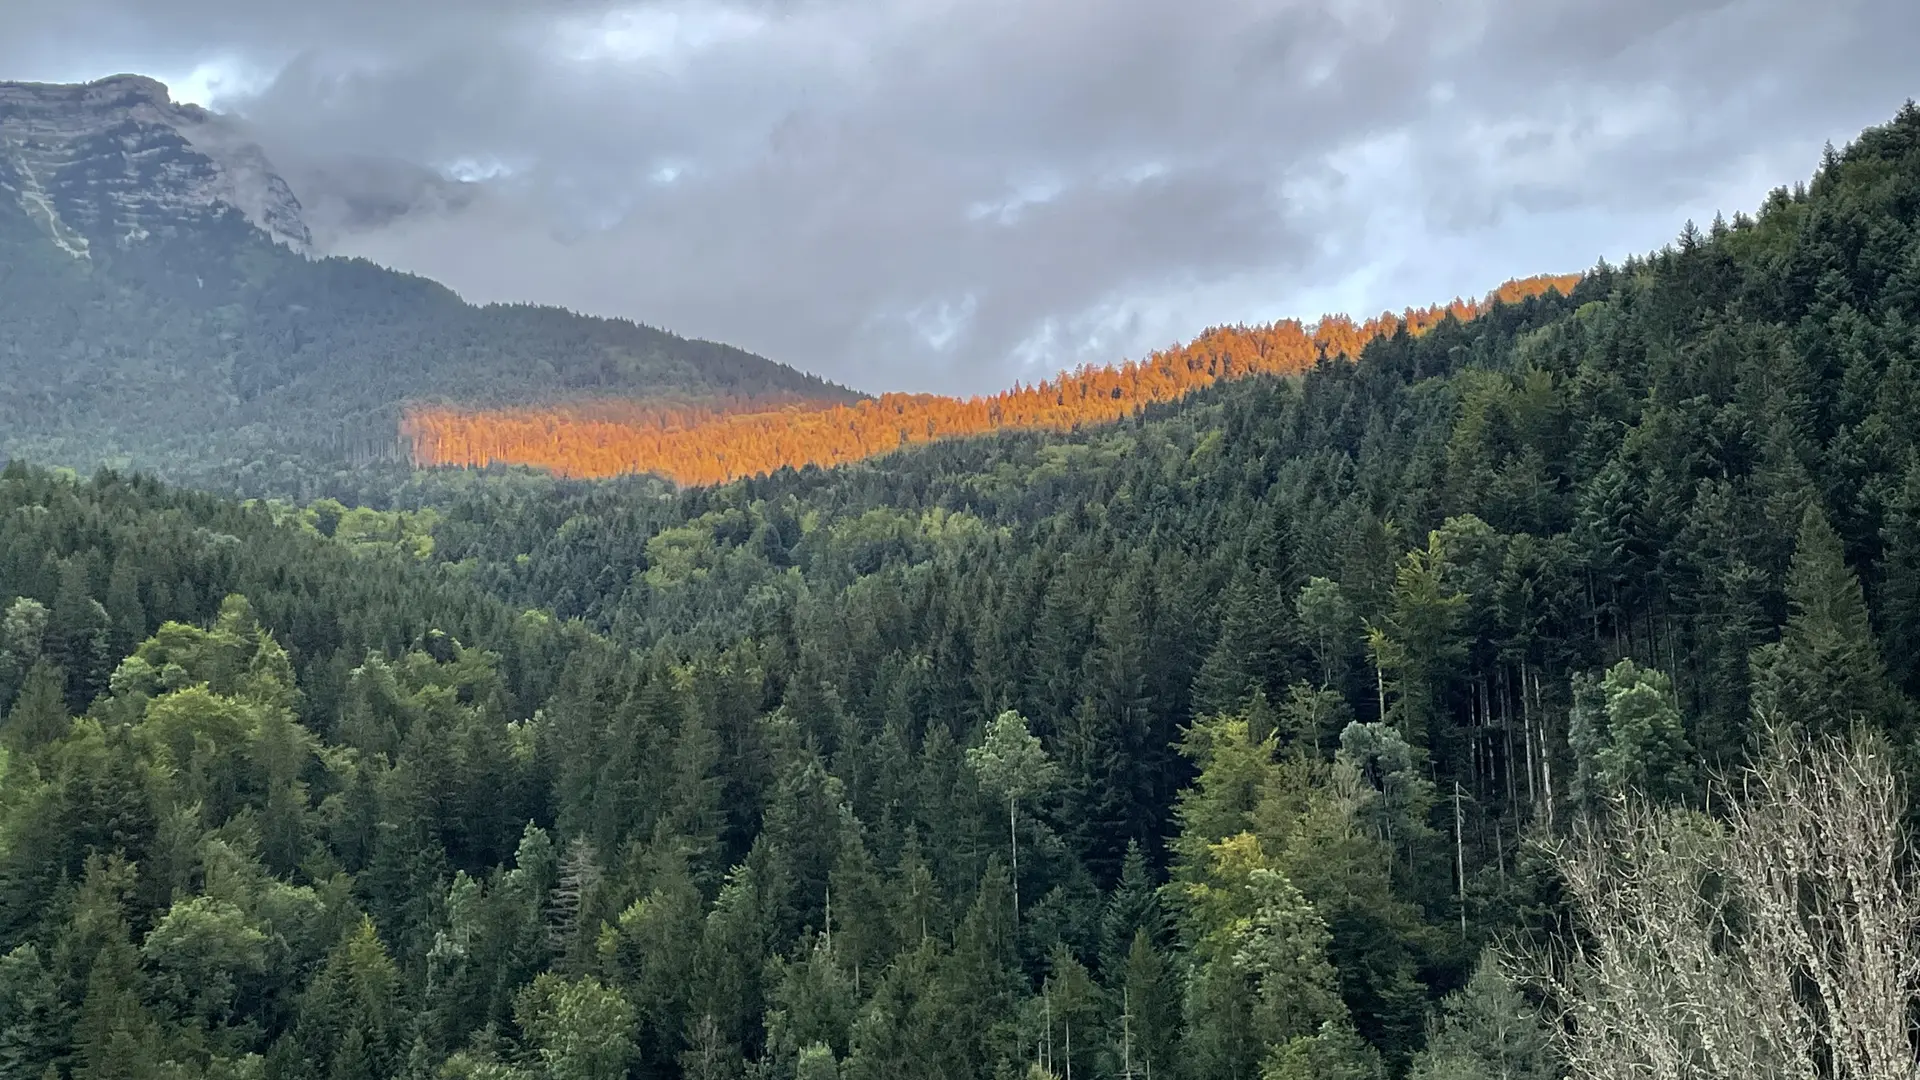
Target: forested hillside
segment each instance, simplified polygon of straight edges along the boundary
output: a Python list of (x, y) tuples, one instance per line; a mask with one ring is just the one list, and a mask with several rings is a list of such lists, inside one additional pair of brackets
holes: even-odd
[(406, 405), (438, 402), (476, 406), (550, 402), (609, 395), (714, 405), (852, 400), (853, 393), (751, 354), (626, 322), (527, 305), (472, 307), (441, 285), (357, 260), (307, 258), (278, 246), (236, 215), (122, 243), (122, 237), (97, 237), (85, 259), (68, 254), (13, 198), (0, 201), (0, 452), (89, 471), (100, 464), (140, 469), (220, 491), (312, 498), (339, 475), (371, 467), (404, 478), (408, 457), (397, 430)]
[[(1621, 934), (1594, 866), (1644, 868), (1655, 885), (1726, 867), (1729, 896), (1765, 896), (1767, 857), (1849, 862), (1874, 885), (1897, 874), (1874, 762), (1911, 761), (1920, 664), (1920, 418), (1913, 371), (1920, 300), (1920, 111), (1911, 106), (1766, 204), (1558, 292), (1389, 337), (1291, 379), (1244, 379), (1108, 427), (945, 442), (834, 470), (812, 468), (672, 494), (645, 483), (471, 482), (395, 512), (224, 502), (106, 476), (87, 483), (14, 466), (0, 482), (0, 737), (0, 1073), (33, 1077), (911, 1078), (915, 1077), (1440, 1078), (1602, 1076), (1622, 1060), (1653, 1076), (1872, 1075), (1835, 1062), (1897, 1060), (1910, 1046), (1805, 1034), (1855, 1006), (1733, 1015), (1756, 984), (1825, 993), (1847, 941), (1826, 952), (1826, 892), (1732, 916), (1610, 1004), (1639, 1028), (1578, 1009)], [(1796, 737), (1876, 730), (1894, 751), (1710, 789), (1790, 724)], [(1646, 825), (1625, 863), (1580, 855), (1592, 829)], [(1807, 963), (1767, 982), (1761, 945), (1805, 939)], [(1912, 987), (1894, 972), (1877, 984), (1903, 1040)], [(1639, 1029), (1676, 1036), (1665, 1064), (1628, 1057)], [(1866, 935), (1903, 925), (1847, 893)], [(1656, 937), (1695, 916), (1685, 898), (1647, 926)]]
[(701, 409), (604, 401), (556, 407), (522, 407), (488, 410), (430, 407), (412, 409), (401, 424), (415, 462), (427, 466), (506, 464), (539, 467), (570, 478), (654, 474), (682, 484), (712, 484), (792, 467), (838, 465), (921, 443), (1008, 430), (1062, 430), (1113, 422), (1220, 382), (1255, 375), (1298, 375), (1326, 356), (1357, 355), (1373, 339), (1403, 328), (1417, 335), (1448, 318), (1472, 319), (1497, 302), (1513, 303), (1552, 289), (1569, 290), (1578, 274), (1510, 280), (1478, 302), (1457, 301), (1359, 321), (1331, 315), (1309, 326), (1290, 319), (1259, 327), (1213, 327), (1185, 345), (1156, 352), (1142, 360), (1087, 367), (1039, 383), (966, 399), (896, 393), (849, 403), (801, 402), (774, 409)]

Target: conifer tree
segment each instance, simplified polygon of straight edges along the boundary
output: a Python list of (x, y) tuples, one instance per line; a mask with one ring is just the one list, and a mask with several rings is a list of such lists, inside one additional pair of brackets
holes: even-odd
[(1803, 516), (1786, 589), (1791, 614), (1780, 640), (1759, 650), (1754, 663), (1755, 709), (1763, 717), (1791, 718), (1817, 731), (1839, 732), (1856, 723), (1886, 723), (1894, 704), (1858, 578), (1845, 564), (1839, 538), (1816, 503), (1808, 505)]
[(1409, 1080), (1557, 1080), (1559, 1073), (1542, 1018), (1505, 977), (1495, 952), (1484, 951), (1469, 983), (1443, 1000), (1440, 1022), (1429, 1038), (1427, 1047), (1414, 1058)]
[(16, 751), (25, 751), (48, 744), (66, 733), (70, 723), (65, 690), (66, 680), (60, 670), (40, 661), (30, 669), (20, 692), (16, 697), (0, 731), (4, 745)]

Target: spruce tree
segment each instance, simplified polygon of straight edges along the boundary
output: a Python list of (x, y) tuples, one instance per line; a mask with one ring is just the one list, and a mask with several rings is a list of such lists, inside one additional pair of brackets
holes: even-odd
[(65, 692), (65, 679), (61, 670), (41, 661), (30, 670), (23, 686), (6, 715), (4, 727), (0, 729), (0, 743), (16, 751), (27, 751), (50, 743), (65, 734), (71, 722)]
[(1537, 1011), (1518, 993), (1502, 973), (1497, 956), (1490, 950), (1483, 952), (1473, 976), (1466, 986), (1442, 1001), (1441, 1020), (1424, 1050), (1415, 1057), (1408, 1080), (1556, 1080), (1559, 1074), (1550, 1046), (1547, 1029)]
[(1758, 649), (1755, 661), (1755, 711), (1763, 716), (1806, 725), (1814, 731), (1838, 733), (1857, 723), (1886, 724), (1895, 703), (1876, 642), (1859, 581), (1845, 563), (1840, 540), (1817, 504), (1809, 504), (1804, 513), (1786, 588), (1791, 615), (1779, 641)]

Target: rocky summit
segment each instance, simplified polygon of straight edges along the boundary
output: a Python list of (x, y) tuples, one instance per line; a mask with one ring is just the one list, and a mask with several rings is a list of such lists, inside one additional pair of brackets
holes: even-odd
[(281, 245), (308, 254), (314, 245), (298, 200), (258, 146), (232, 120), (196, 106), (173, 102), (165, 84), (143, 76), (121, 75), (83, 84), (0, 82), (0, 207), (12, 201), (67, 254), (86, 259), (99, 244), (124, 245), (152, 236), (162, 236), (237, 215)]

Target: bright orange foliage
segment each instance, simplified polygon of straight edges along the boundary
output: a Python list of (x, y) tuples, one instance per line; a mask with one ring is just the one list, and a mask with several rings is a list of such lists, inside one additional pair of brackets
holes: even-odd
[(1310, 327), (1291, 319), (1260, 327), (1210, 328), (1189, 344), (1114, 366), (1085, 367), (1048, 382), (965, 399), (923, 394), (888, 394), (850, 404), (735, 402), (695, 406), (616, 402), (474, 411), (435, 406), (412, 409), (401, 424), (417, 466), (529, 465), (570, 477), (593, 478), (651, 472), (685, 485), (709, 484), (806, 464), (835, 465), (930, 441), (1006, 429), (1063, 429), (1123, 419), (1148, 404), (1171, 401), (1221, 380), (1256, 374), (1294, 374), (1310, 369), (1321, 355), (1358, 355), (1368, 340), (1395, 332), (1404, 320), (1411, 333), (1421, 333), (1449, 316), (1471, 319), (1498, 302), (1514, 302), (1555, 289), (1569, 293), (1579, 274), (1509, 281), (1478, 302), (1460, 301), (1357, 322), (1345, 316), (1329, 316)]

